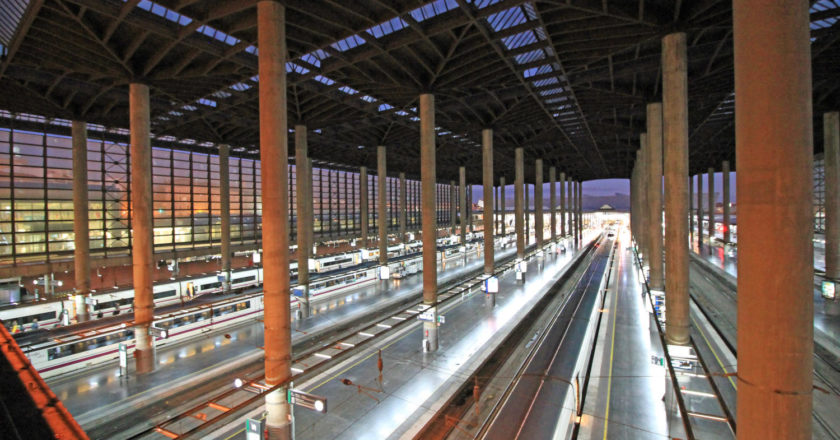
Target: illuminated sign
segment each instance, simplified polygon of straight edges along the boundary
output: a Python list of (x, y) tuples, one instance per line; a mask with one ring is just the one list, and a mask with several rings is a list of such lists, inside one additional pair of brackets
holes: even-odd
[(830, 299), (836, 299), (836, 282), (828, 280), (824, 280), (822, 283), (822, 294), (823, 298)]
[(491, 277), (483, 281), (483, 290), (487, 293), (497, 293), (499, 285), (497, 277)]

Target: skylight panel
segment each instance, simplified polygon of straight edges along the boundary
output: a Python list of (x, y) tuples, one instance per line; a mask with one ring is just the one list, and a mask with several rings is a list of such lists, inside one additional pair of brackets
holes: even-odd
[(200, 104), (207, 106), (214, 107), (214, 109), (217, 105), (217, 102), (206, 98), (202, 98), (197, 101)]
[(324, 84), (328, 86), (332, 86), (336, 82), (331, 79), (323, 76), (321, 75), (316, 75), (314, 78), (315, 80)]
[(211, 38), (215, 39), (224, 43), (231, 46), (238, 44), (240, 40), (219, 30), (218, 30), (207, 25), (201, 25), (197, 30), (197, 32), (205, 35)]
[(488, 16), (486, 20), (496, 32), (518, 25), (525, 23), (527, 20), (520, 7), (516, 6)]
[(368, 95), (365, 95), (361, 97), (362, 100), (367, 102), (369, 103), (373, 103), (377, 101), (377, 99), (372, 97)]
[(212, 96), (221, 99), (229, 98), (232, 94), (223, 90), (220, 90), (213, 93)]
[(366, 42), (359, 36), (354, 34), (331, 45), (331, 47), (339, 51), (344, 52), (364, 44)]
[(246, 52), (251, 54), (257, 56), (259, 55), (257, 46), (251, 45), (245, 49)]
[(415, 21), (420, 22), (436, 16), (458, 7), (456, 0), (437, 0), (433, 2), (411, 11), (410, 14)]
[(514, 56), (515, 62), (519, 64), (525, 64), (530, 63), (534, 61), (540, 60), (545, 58), (545, 52), (541, 49), (536, 49), (525, 53), (519, 54)]
[(538, 68), (537, 69), (536, 67), (527, 69), (523, 72), (523, 76), (524, 78), (528, 78), (534, 76), (538, 74)]
[(242, 82), (230, 86), (230, 89), (241, 92), (243, 92), (251, 88), (252, 88), (252, 86), (246, 83)]
[(543, 96), (548, 96), (557, 94), (565, 92), (563, 91), (565, 90), (561, 87), (556, 87), (558, 88), (554, 88), (540, 91), (539, 94)]
[(401, 116), (408, 116), (408, 113), (403, 110), (399, 110), (394, 113)]
[(286, 65), (286, 71), (290, 73), (293, 72), (303, 75), (309, 73), (309, 69), (307, 69), (297, 64), (291, 62), (287, 62)]
[(551, 77), (553, 78), (547, 78), (532, 82), (532, 84), (536, 87), (542, 87), (554, 84), (559, 84), (559, 80), (555, 77)]
[(188, 111), (193, 111), (197, 110), (197, 107), (188, 104), (186, 105), (185, 105), (180, 109)]
[(393, 108), (394, 107), (389, 104), (385, 103), (381, 104), (380, 104), (378, 108), (378, 111), (381, 112), (389, 110)]
[(400, 17), (396, 17), (384, 22), (376, 25), (366, 30), (367, 33), (376, 38), (380, 38), (402, 29), (409, 25)]
[(344, 93), (348, 94), (353, 95), (358, 93), (358, 91), (348, 86), (343, 86), (338, 89), (339, 90)]
[(534, 34), (532, 30), (528, 30), (523, 32), (510, 36), (502, 38), (502, 41), (508, 50), (511, 50), (531, 44), (536, 43), (537, 39)]

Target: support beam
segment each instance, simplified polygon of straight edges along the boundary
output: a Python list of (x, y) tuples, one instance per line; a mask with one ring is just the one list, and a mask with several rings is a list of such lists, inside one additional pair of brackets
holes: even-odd
[(76, 322), (83, 322), (89, 320), (88, 305), (84, 302), (91, 289), (90, 268), (88, 194), (87, 145), (86, 123), (82, 121), (73, 121), (71, 128), (72, 141), (73, 179), (73, 219), (74, 237), (75, 315)]
[(574, 218), (572, 206), (573, 206), (573, 186), (574, 184), (571, 175), (568, 175), (566, 183), (566, 203), (565, 207), (567, 219), (567, 224), (566, 226), (568, 234), (574, 236), (574, 228), (573, 224)]
[(688, 233), (686, 219), (687, 209), (688, 143), (688, 103), (686, 37), (685, 33), (674, 33), (664, 36), (662, 42), (663, 124), (664, 156), (665, 194), (665, 250), (667, 274), (665, 284), (667, 311), (666, 341), (672, 344), (684, 345), (689, 343), (688, 249), (686, 243)]
[(722, 229), (723, 235), (723, 241), (725, 244), (729, 244), (731, 240), (731, 221), (730, 178), (730, 161), (722, 161), (722, 177), (723, 181), (722, 186), (723, 197), (722, 201), (723, 205)]
[(811, 63), (809, 3), (793, 0), (781, 0), (770, 3), (758, 0), (734, 0), (733, 7), (735, 90), (735, 127), (739, 239), (737, 291), (738, 295), (737, 344), (738, 348), (737, 435), (739, 439), (776, 438), (809, 440), (812, 436), (813, 352), (813, 148)]
[(557, 233), (556, 202), (557, 204), (556, 195), (556, 168), (552, 165), (549, 169), (549, 184), (550, 182), (549, 198), (550, 208), (549, 206), (550, 220), (550, 238), (552, 243), (557, 242)]
[(361, 247), (365, 249), (368, 248), (369, 222), (369, 215), (368, 211), (369, 207), (369, 201), (368, 176), (367, 167), (363, 166), (360, 169), (360, 203), (361, 241)]
[(437, 310), (437, 260), (436, 237), (436, 191), (435, 134), (434, 95), (430, 94), (421, 94), (419, 107), (420, 115), (421, 175), (422, 240), (423, 244), (423, 304), (432, 308), (432, 322), (424, 321), (423, 326), (424, 331), (423, 346), (424, 351), (437, 351), (438, 343)]
[(265, 381), (268, 386), (282, 385), (279, 389), (266, 395), (266, 423), (270, 438), (287, 439), (292, 438), (289, 405), (286, 398), (285, 386), (291, 378), (291, 344), (289, 291), (288, 174), (288, 145), (287, 114), (285, 8), (280, 2), (262, 0), (257, 5), (259, 59), (258, 64), (259, 81), (260, 151), (262, 174), (262, 236), (264, 277)]
[(650, 218), (648, 225), (649, 251), (650, 255), (649, 262), (650, 266), (649, 289), (664, 292), (663, 254), (662, 205), (662, 103), (649, 103), (647, 107), (647, 167), (648, 172), (647, 185), (648, 210)]
[(461, 166), (459, 169), (459, 193), (460, 215), (460, 219), (459, 223), (460, 229), (460, 242), (463, 246), (466, 242), (467, 222), (467, 207), (466, 182), (466, 174), (465, 167)]
[(517, 257), (521, 259), (525, 257), (525, 239), (524, 206), (524, 151), (522, 147), (515, 148), (515, 171), (514, 198), (515, 212), (514, 216), (516, 237)]
[(824, 139), (825, 211), (825, 236), (826, 240), (825, 247), (825, 277), (836, 282), (840, 282), (840, 113), (836, 112), (825, 113), (823, 120)]
[(714, 168), (710, 167), (708, 170), (708, 233), (710, 249), (715, 235), (715, 202), (714, 179)]
[(308, 263), (312, 245), (309, 234), (309, 226), (314, 223), (313, 212), (308, 208), (312, 205), (309, 202), (310, 196), (309, 191), (313, 182), (310, 176), (308, 152), (308, 140), (307, 125), (295, 125), (295, 144), (296, 198), (297, 222), (296, 226), (297, 234), (298, 287), (304, 291), (303, 301), (309, 302), (309, 268)]
[(531, 206), (529, 190), (529, 185), (526, 183), (524, 183), (524, 206), (525, 236), (524, 234), (525, 241), (525, 245), (527, 248), (530, 244), (531, 214)]
[(387, 247), (388, 243), (387, 238), (387, 231), (389, 223), (386, 193), (387, 173), (386, 150), (386, 146), (377, 146), (377, 199), (378, 197), (377, 210), (378, 240), (379, 248), (379, 264), (383, 266), (387, 265)]
[(407, 210), (407, 198), (406, 177), (404, 172), (399, 172), (399, 213), (398, 217), (399, 221), (399, 243), (407, 243), (406, 236)]
[(153, 291), (154, 256), (153, 243), (151, 146), (150, 139), (150, 105), (148, 84), (131, 83), (129, 88), (130, 134), (132, 251), (134, 300), (135, 346), (136, 367), (139, 373), (151, 372), (154, 366), (154, 351), (152, 338), (149, 334), (149, 328), (152, 322), (154, 313)]
[(506, 213), (506, 199), (505, 201), (506, 193), (506, 181), (504, 176), (499, 178), (500, 184), (500, 234), (503, 236), (507, 235), (505, 219)]
[(493, 129), (484, 129), (482, 132), (482, 153), (483, 189), (484, 211), (483, 219), (484, 255), (484, 270), (485, 274), (492, 275), (494, 271), (494, 250), (493, 217), (494, 208), (493, 197)]
[(566, 177), (565, 172), (561, 172), (559, 179), (560, 213), (560, 236), (561, 240), (565, 239), (566, 233), (566, 188)]
[(704, 202), (703, 197), (703, 173), (699, 172), (697, 175), (697, 219), (696, 231), (698, 246), (698, 251), (702, 253), (703, 237), (704, 233), (702, 219), (703, 221), (704, 211), (703, 206)]
[(535, 236), (537, 248), (541, 249), (543, 245), (544, 233), (543, 204), (543, 163), (542, 159), (535, 159), (535, 180), (534, 203), (534, 212), (535, 218), (534, 222), (535, 228)]
[(577, 210), (579, 223), (578, 232), (578, 243), (582, 245), (583, 239), (583, 232), (584, 226), (583, 222), (582, 199), (582, 186), (583, 182), (579, 180), (577, 187)]
[(690, 241), (689, 240), (690, 246), (693, 246), (694, 238), (694, 205), (694, 177), (689, 175), (688, 180), (688, 229)]
[(457, 191), (455, 181), (450, 181), (450, 217), (451, 235), (456, 235), (457, 215)]
[(648, 198), (647, 194), (648, 180), (647, 151), (647, 133), (640, 133), (640, 148), (637, 153), (637, 157), (639, 170), (638, 182), (639, 188), (639, 221), (638, 238), (639, 246), (643, 255), (643, 264), (648, 267), (650, 255), (648, 233), (650, 218)]
[(220, 199), (221, 241), (220, 245), (221, 253), (221, 269), (225, 280), (223, 288), (225, 292), (230, 292), (231, 276), (231, 260), (232, 256), (231, 247), (230, 224), (230, 186), (229, 145), (222, 143), (219, 147), (219, 171)]

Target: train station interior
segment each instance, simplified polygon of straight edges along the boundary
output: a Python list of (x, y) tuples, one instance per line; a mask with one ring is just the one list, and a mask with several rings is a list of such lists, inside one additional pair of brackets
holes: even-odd
[(0, 0), (0, 369), (0, 438), (19, 439), (750, 439), (840, 439), (840, 44), (840, 0), (352, 0)]

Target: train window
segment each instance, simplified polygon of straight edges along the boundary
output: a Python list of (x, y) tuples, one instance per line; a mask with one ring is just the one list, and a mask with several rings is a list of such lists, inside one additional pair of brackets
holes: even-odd
[(30, 324), (36, 319), (41, 323), (51, 320), (56, 319), (58, 312), (52, 311), (43, 313), (30, 315), (8, 320), (5, 323), (7, 328), (11, 328), (13, 322), (16, 321), (19, 325)]
[(118, 343), (134, 338), (134, 333), (133, 329), (123, 330), (123, 331), (110, 334), (72, 343), (50, 348), (47, 351), (48, 360), (52, 360), (61, 358), (84, 352), (101, 347)]
[(93, 306), (95, 311), (96, 311), (114, 308), (114, 307), (118, 306), (131, 305), (133, 302), (133, 298), (126, 298), (118, 300), (105, 302), (100, 302)]
[(256, 280), (256, 276), (246, 276), (248, 277), (243, 277), (234, 279), (232, 280), (232, 284), (242, 283), (245, 282), (254, 281)]
[(178, 295), (176, 290), (169, 290), (167, 291), (166, 291), (154, 293), (154, 299), (158, 299), (170, 297)]
[(199, 292), (207, 290), (215, 289), (216, 288), (220, 288), (222, 284), (221, 282), (216, 282), (214, 283), (204, 284), (200, 286), (199, 291)]

